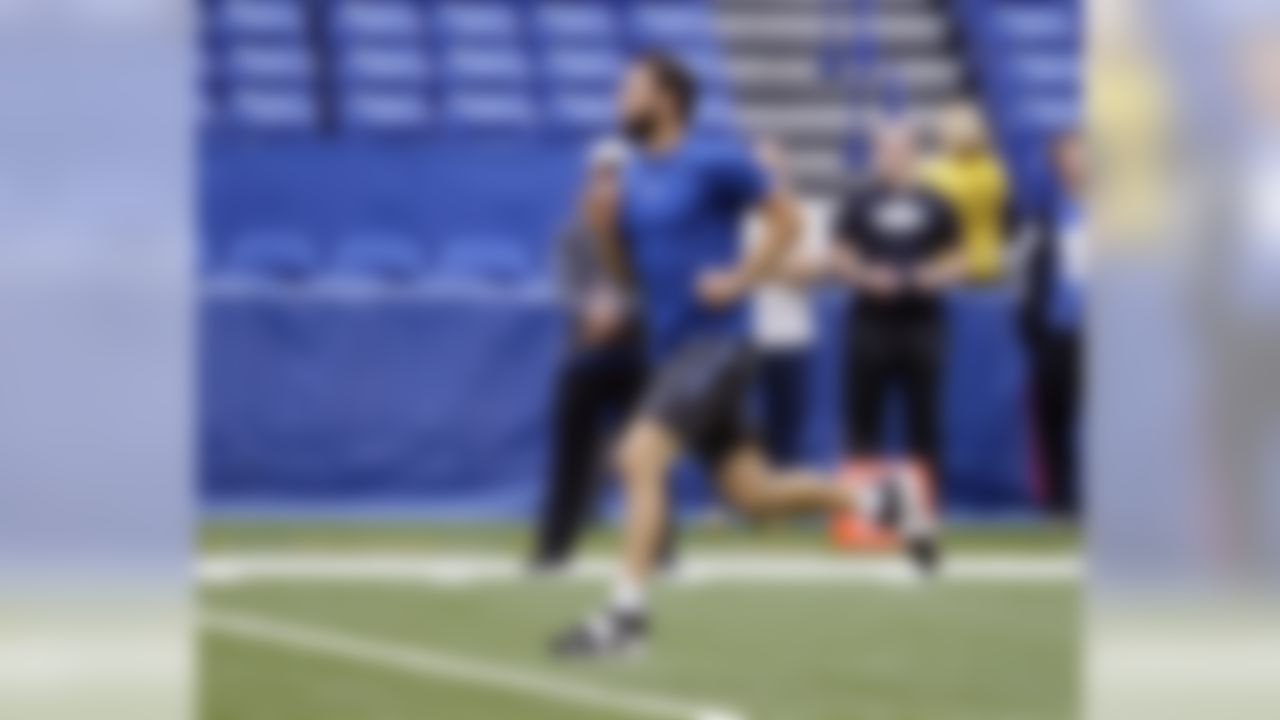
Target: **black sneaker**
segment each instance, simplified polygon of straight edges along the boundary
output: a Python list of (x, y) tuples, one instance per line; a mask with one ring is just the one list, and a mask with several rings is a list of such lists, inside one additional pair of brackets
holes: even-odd
[(936, 533), (931, 533), (905, 538), (905, 547), (907, 554), (916, 570), (924, 577), (935, 577), (940, 569), (942, 558), (942, 549)]
[(560, 657), (578, 659), (596, 659), (631, 658), (643, 652), (649, 633), (648, 617), (639, 613), (626, 613), (609, 610), (570, 628), (554, 639), (552, 643), (552, 653)]
[(527, 566), (527, 572), (534, 578), (555, 577), (564, 574), (568, 568), (568, 563), (565, 559), (539, 557), (531, 560)]

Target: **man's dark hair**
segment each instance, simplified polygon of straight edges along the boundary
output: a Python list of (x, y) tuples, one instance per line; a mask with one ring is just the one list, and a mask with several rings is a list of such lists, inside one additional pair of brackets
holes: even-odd
[(637, 60), (652, 72), (660, 87), (674, 98), (681, 121), (687, 124), (692, 118), (698, 102), (699, 89), (697, 80), (684, 64), (672, 56), (658, 51), (651, 51), (640, 56)]

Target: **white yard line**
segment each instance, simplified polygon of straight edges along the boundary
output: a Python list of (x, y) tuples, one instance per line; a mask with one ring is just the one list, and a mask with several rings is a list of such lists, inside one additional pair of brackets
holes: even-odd
[[(498, 554), (451, 554), (290, 552), (208, 553), (199, 562), (200, 581), (211, 586), (266, 582), (337, 582), (411, 584), (451, 587), (527, 582), (531, 578), (518, 559)], [(838, 584), (891, 585), (911, 584), (916, 578), (900, 557), (827, 557), (794, 553), (719, 553), (702, 553), (683, 562), (668, 582), (674, 586), (691, 587), (733, 584), (765, 585)], [(1067, 584), (1077, 582), (1083, 574), (1079, 557), (1066, 554), (992, 554), (962, 554), (947, 560), (941, 578), (946, 583), (977, 584)], [(598, 582), (612, 578), (617, 564), (614, 557), (586, 557), (566, 572), (556, 576), (556, 580)]]
[(440, 652), (416, 645), (399, 645), (322, 628), (281, 621), (263, 616), (218, 610), (207, 610), (202, 615), (202, 625), (207, 631), (243, 640), (375, 667), (405, 674), (543, 699), (563, 704), (604, 711), (623, 716), (653, 720), (746, 720), (742, 715), (712, 706), (663, 696), (637, 693), (562, 679), (517, 668)]

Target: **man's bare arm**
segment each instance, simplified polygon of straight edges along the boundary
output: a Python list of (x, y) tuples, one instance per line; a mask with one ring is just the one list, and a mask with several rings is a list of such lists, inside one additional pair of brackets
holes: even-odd
[(784, 191), (776, 190), (759, 206), (761, 233), (759, 242), (755, 243), (740, 262), (733, 268), (708, 272), (699, 279), (698, 291), (703, 301), (712, 306), (725, 306), (735, 302), (757, 285), (774, 277), (785, 262), (798, 235), (800, 227), (799, 212), (793, 197)]
[(828, 270), (827, 264), (822, 259), (814, 258), (792, 258), (783, 264), (774, 274), (773, 279), (781, 283), (797, 288), (805, 288), (821, 281), (826, 277)]
[(738, 269), (742, 282), (749, 288), (787, 271), (793, 245), (797, 242), (801, 228), (799, 207), (795, 199), (789, 192), (780, 190), (774, 192), (765, 200), (760, 209), (762, 230), (760, 242), (755, 243)]
[(833, 245), (830, 257), (829, 273), (834, 279), (841, 283), (856, 287), (861, 285), (864, 264), (860, 255), (848, 242), (837, 240)]
[(608, 186), (595, 188), (586, 196), (584, 211), (587, 224), (596, 245), (598, 255), (606, 270), (620, 289), (628, 292), (632, 285), (632, 278), (623, 243), (619, 220), (619, 189), (615, 183)]

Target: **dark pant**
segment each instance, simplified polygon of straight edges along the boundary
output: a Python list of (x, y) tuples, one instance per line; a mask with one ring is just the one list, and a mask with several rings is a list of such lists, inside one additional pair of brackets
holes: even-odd
[(801, 462), (803, 454), (803, 435), (807, 410), (809, 353), (807, 348), (763, 351), (759, 356), (758, 368), (763, 416), (763, 434), (771, 462), (778, 466), (790, 466)]
[(845, 353), (844, 414), (846, 451), (854, 456), (881, 455), (886, 401), (895, 390), (901, 393), (905, 401), (907, 431), (905, 448), (908, 454), (936, 466), (938, 447), (938, 407), (939, 381), (945, 342), (944, 326), (940, 317), (901, 322), (857, 321), (848, 338)]
[(1079, 509), (1079, 482), (1078, 471), (1082, 369), (1080, 336), (1075, 332), (1046, 332), (1033, 341), (1031, 350), (1033, 395), (1037, 430), (1041, 445), (1049, 510), (1059, 514), (1073, 517)]
[[(557, 386), (554, 411), (554, 435), (549, 482), (542, 509), (533, 560), (539, 564), (554, 565), (567, 559), (572, 552), (584, 526), (590, 517), (605, 465), (607, 452), (619, 429), (632, 412), (645, 385), (646, 375), (645, 361), (639, 351), (621, 350), (606, 354), (582, 353), (571, 357), (561, 372)], [(671, 543), (669, 530), (663, 556), (669, 558)]]

